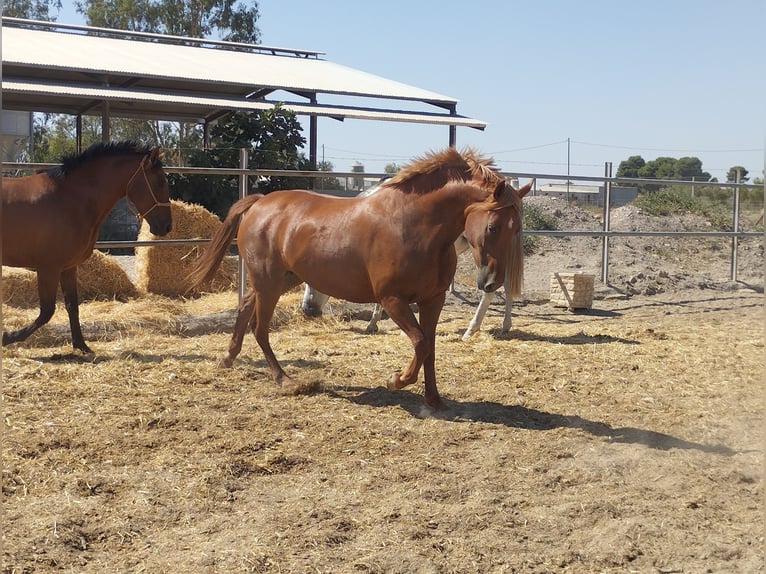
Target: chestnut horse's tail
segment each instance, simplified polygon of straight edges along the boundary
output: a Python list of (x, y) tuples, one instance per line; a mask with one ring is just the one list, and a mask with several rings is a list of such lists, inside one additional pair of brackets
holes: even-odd
[(226, 252), (238, 230), (242, 215), (257, 201), (262, 198), (263, 194), (252, 194), (236, 202), (231, 206), (227, 215), (223, 222), (211, 239), (206, 250), (197, 260), (191, 272), (187, 275), (187, 279), (192, 289), (212, 279), (221, 263)]

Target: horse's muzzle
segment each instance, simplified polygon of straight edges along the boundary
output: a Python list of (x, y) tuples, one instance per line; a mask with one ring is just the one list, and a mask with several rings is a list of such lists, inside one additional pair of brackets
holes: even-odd
[(301, 307), (303, 314), (308, 317), (319, 317), (323, 315), (322, 309), (310, 304), (303, 303)]

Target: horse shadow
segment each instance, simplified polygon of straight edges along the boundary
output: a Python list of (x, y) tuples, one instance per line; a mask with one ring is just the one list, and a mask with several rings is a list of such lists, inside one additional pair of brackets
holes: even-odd
[(572, 335), (560, 336), (541, 335), (516, 329), (503, 333), (501, 329), (493, 329), (488, 332), (497, 340), (522, 341), (536, 341), (554, 344), (571, 345), (587, 345), (611, 343), (621, 343), (627, 345), (639, 345), (640, 341), (632, 339), (628, 339), (604, 334), (589, 335), (581, 331)]
[(517, 405), (510, 406), (490, 401), (459, 402), (443, 399), (448, 411), (444, 413), (437, 413), (425, 405), (421, 395), (406, 390), (390, 391), (382, 386), (374, 389), (356, 387), (340, 387), (336, 390), (324, 390), (328, 394), (360, 405), (380, 408), (398, 406), (417, 418), (435, 417), (456, 423), (481, 422), (502, 425), (511, 428), (536, 431), (545, 431), (561, 428), (577, 429), (611, 443), (619, 443), (641, 445), (657, 450), (683, 449), (730, 456), (741, 452), (722, 444), (707, 444), (688, 441), (665, 433), (633, 427), (614, 427), (602, 422), (590, 420), (577, 415), (565, 415)]

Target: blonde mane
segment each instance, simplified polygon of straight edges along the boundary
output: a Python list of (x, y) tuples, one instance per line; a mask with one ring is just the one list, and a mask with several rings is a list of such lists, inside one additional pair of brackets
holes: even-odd
[(473, 149), (469, 147), (459, 152), (454, 148), (450, 147), (436, 152), (429, 152), (422, 156), (414, 159), (410, 164), (404, 166), (397, 174), (387, 181), (384, 185), (396, 187), (407, 193), (426, 193), (442, 187), (452, 181), (471, 181), (482, 188), (491, 189), (504, 179), (499, 173), (492, 158), (483, 158)]

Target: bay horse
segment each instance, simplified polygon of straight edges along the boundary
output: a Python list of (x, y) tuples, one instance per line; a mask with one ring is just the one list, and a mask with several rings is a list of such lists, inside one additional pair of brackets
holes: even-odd
[(152, 233), (160, 236), (169, 233), (172, 224), (167, 181), (162, 165), (160, 150), (131, 141), (94, 144), (80, 154), (71, 154), (64, 157), (60, 165), (27, 176), (2, 178), (2, 264), (13, 267), (24, 267), (36, 271), (40, 306), (39, 316), (31, 323), (17, 330), (3, 333), (2, 344), (6, 345), (24, 340), (50, 320), (55, 310), (57, 290), (60, 283), (69, 320), (73, 347), (85, 353), (92, 353), (84, 340), (79, 320), (79, 304), (77, 290), (77, 266), (91, 255), (98, 236), (99, 226), (120, 198), (124, 197), (138, 218), (146, 218)]
[[(521, 295), (523, 279), (523, 242), (520, 231), (512, 237), (504, 284), (505, 302), (505, 311), (501, 333), (506, 333), (512, 328), (512, 307), (514, 298)], [(320, 292), (306, 283), (301, 304), (303, 314), (310, 317), (318, 317), (322, 315), (324, 307), (330, 299), (329, 295)], [(462, 338), (465, 342), (479, 331), (494, 294), (491, 292), (481, 291), (481, 298), (476, 310)], [(380, 304), (376, 303), (373, 308), (370, 321), (364, 331), (369, 334), (375, 333), (378, 329), (377, 325), (382, 317), (383, 310)], [(458, 256), (470, 249), (470, 244), (465, 234), (461, 233), (454, 245)], [(358, 195), (362, 197), (374, 194), (380, 189), (380, 183), (362, 192)]]
[[(228, 350), (220, 363), (229, 368), (241, 350), (245, 329), (250, 326), (270, 368), (274, 382), (285, 387), (297, 386), (278, 363), (269, 341), (269, 324), (281, 294), (304, 282), (333, 297), (359, 303), (378, 302), (411, 341), (415, 354), (407, 367), (391, 375), (387, 388), (400, 389), (416, 382), (421, 368), (425, 371), (425, 403), (438, 411), (445, 408), (436, 385), (434, 348), (436, 327), (457, 262), (454, 242), (465, 231), (479, 268), (477, 282), (482, 291), (491, 292), (502, 286), (511, 238), (521, 226), (521, 198), (529, 189), (514, 190), (496, 170), (492, 159), (483, 158), (470, 148), (461, 152), (451, 148), (419, 157), (381, 185), (379, 192), (367, 197), (333, 197), (305, 190), (285, 190), (251, 195), (235, 202), (188, 277), (193, 288), (213, 277), (235, 235), (246, 269), (249, 287), (240, 304)], [(418, 305), (419, 321), (409, 306), (412, 302)]]

